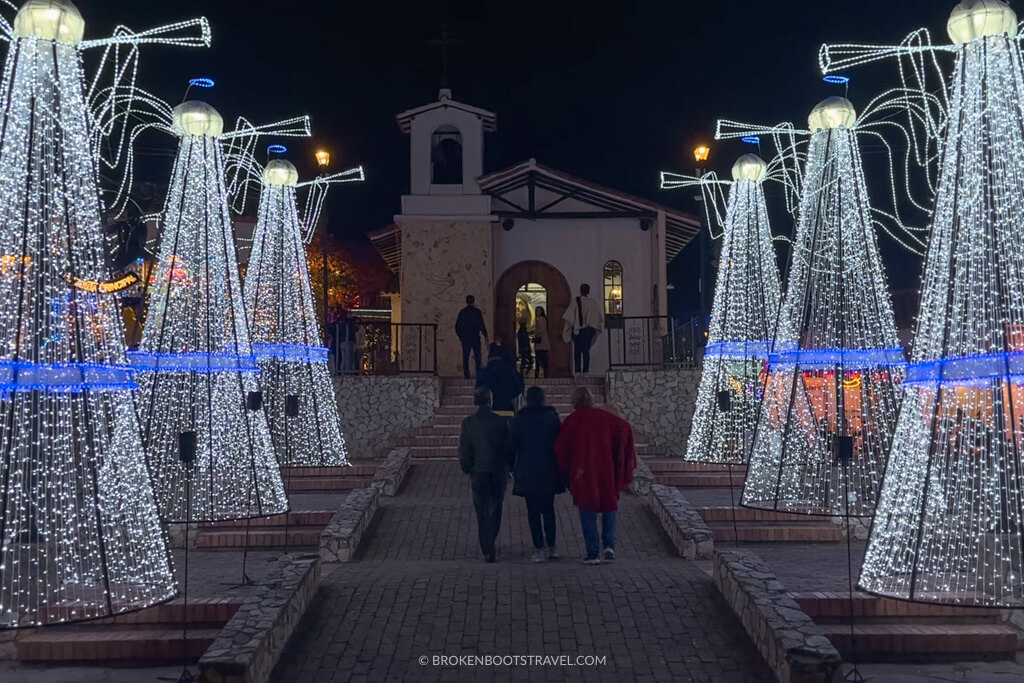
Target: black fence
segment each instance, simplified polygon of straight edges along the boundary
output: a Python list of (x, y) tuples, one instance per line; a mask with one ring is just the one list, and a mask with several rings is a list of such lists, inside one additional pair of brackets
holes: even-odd
[(682, 323), (677, 323), (669, 316), (607, 316), (605, 324), (605, 332), (610, 368), (623, 367), (652, 367), (671, 366), (694, 367), (700, 356), (700, 348), (703, 344), (703, 331), (698, 317), (692, 317)]
[(437, 374), (437, 325), (422, 323), (395, 323), (385, 320), (356, 320), (355, 325), (356, 330), (355, 341), (348, 349), (342, 348), (336, 353), (335, 372), (341, 374), (388, 375), (401, 374)]

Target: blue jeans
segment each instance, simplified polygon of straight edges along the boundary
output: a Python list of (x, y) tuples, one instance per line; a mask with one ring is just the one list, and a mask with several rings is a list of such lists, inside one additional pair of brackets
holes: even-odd
[(614, 540), (617, 512), (613, 511), (601, 513), (602, 519), (602, 528), (600, 544), (597, 527), (597, 513), (580, 509), (579, 514), (586, 547), (587, 558), (599, 557), (602, 542), (605, 548), (614, 548), (615, 544)]

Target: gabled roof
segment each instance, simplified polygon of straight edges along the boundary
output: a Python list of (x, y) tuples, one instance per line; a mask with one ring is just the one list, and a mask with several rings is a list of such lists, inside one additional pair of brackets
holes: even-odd
[(494, 132), (496, 128), (496, 117), (494, 113), (453, 100), (449, 89), (441, 89), (438, 101), (402, 112), (395, 117), (403, 133), (410, 133), (412, 119), (426, 112), (440, 108), (452, 108), (472, 114), (482, 119), (484, 132)]
[(596, 184), (546, 166), (531, 159), (506, 169), (483, 176), (477, 180), (481, 190), (492, 196), (492, 209), (496, 215), (552, 218), (631, 217), (654, 217), (662, 211), (666, 218), (666, 260), (671, 261), (700, 232), (700, 222), (697, 217), (655, 202)]

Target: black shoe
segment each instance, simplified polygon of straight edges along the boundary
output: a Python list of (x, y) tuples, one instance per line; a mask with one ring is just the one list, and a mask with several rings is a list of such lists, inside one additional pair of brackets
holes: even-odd
[(492, 553), (485, 555), (485, 562), (488, 563), (495, 563), (496, 561), (496, 557), (495, 553)]

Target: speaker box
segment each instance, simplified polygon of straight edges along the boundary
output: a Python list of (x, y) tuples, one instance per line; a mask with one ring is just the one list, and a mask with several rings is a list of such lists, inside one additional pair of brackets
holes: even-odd
[(196, 457), (197, 435), (196, 431), (187, 431), (185, 432), (180, 432), (178, 436), (179, 448), (179, 458), (181, 462), (188, 464), (193, 463)]
[(299, 413), (299, 396), (295, 394), (286, 395), (285, 410), (286, 417), (296, 417)]
[(246, 404), (248, 410), (260, 410), (262, 407), (262, 391), (252, 391), (247, 393)]
[(718, 408), (720, 412), (727, 412), (731, 410), (731, 392), (728, 390), (722, 390), (717, 393)]

